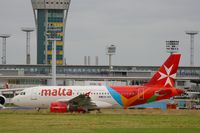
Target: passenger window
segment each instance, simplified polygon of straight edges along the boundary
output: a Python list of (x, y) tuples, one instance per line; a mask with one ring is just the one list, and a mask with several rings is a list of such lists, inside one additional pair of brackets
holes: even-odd
[(20, 95), (25, 95), (25, 92), (21, 92)]

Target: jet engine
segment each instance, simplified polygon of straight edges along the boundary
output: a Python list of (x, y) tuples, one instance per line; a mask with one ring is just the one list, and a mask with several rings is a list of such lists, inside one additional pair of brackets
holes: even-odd
[(0, 95), (0, 104), (3, 105), (5, 104), (6, 100), (6, 98), (2, 95)]
[(69, 104), (65, 102), (52, 102), (50, 106), (50, 112), (56, 113), (60, 113), (73, 112), (80, 112), (78, 113), (82, 112), (85, 113), (86, 112), (85, 109), (82, 108), (75, 105)]

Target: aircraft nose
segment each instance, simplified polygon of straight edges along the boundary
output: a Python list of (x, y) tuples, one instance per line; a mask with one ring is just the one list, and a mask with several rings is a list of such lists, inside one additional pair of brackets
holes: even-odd
[(186, 92), (182, 89), (176, 89), (178, 95), (180, 95)]

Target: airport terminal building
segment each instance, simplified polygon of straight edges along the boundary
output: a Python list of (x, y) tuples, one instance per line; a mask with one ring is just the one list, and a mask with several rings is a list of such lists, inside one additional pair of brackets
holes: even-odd
[[(57, 68), (57, 85), (132, 85), (143, 84), (147, 82), (151, 77), (158, 69), (158, 66), (113, 66), (113, 70), (111, 72), (108, 66), (96, 66), (74, 65), (58, 65)], [(2, 88), (7, 82), (13, 88), (26, 86), (47, 85), (51, 85), (51, 65), (0, 65), (0, 87)], [(192, 88), (197, 88), (200, 81), (200, 67), (179, 67), (177, 74), (176, 86), (187, 89)]]
[[(58, 65), (57, 68), (57, 86), (74, 86), (72, 85), (80, 86), (89, 85), (96, 86), (102, 86), (100, 85), (110, 86), (115, 85), (113, 86), (136, 85), (141, 85), (147, 82), (158, 69), (158, 66), (113, 66), (113, 70), (111, 72), (108, 66), (96, 66), (74, 65)], [(24, 88), (36, 86), (41, 86), (52, 85), (52, 78), (51, 65), (0, 65), (0, 88)], [(181, 96), (180, 99), (175, 100), (175, 101), (179, 108), (184, 108), (182, 109), (191, 108), (195, 108), (199, 107), (199, 97), (200, 89), (199, 85), (200, 81), (200, 67), (179, 67), (176, 80), (175, 86), (177, 87), (186, 89), (188, 91), (192, 92), (191, 94), (195, 96), (195, 98), (198, 93), (198, 99), (188, 99), (188, 96), (186, 95)], [(15, 92), (10, 93), (4, 93), (2, 94), (8, 98), (12, 98)], [(160, 102), (158, 107), (156, 104), (157, 109), (161, 105), (166, 107), (167, 101), (163, 102)], [(195, 92), (196, 94), (192, 93)]]

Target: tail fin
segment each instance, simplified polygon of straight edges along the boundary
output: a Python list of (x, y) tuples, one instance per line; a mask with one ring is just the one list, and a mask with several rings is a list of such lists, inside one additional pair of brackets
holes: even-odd
[(160, 68), (149, 81), (146, 85), (152, 85), (150, 86), (155, 85), (165, 87), (173, 87), (175, 83), (175, 79), (179, 63), (181, 55), (179, 54), (174, 54), (170, 55), (163, 65)]

